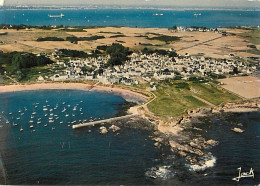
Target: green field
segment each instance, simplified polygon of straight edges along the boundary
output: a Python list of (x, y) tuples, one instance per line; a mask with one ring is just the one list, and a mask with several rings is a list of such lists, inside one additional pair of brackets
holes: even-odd
[(238, 100), (240, 99), (236, 96), (218, 89), (211, 83), (201, 83), (186, 81), (172, 81), (168, 82), (160, 82), (157, 86), (157, 90), (153, 93), (158, 97), (153, 102), (148, 105), (148, 109), (152, 112), (158, 116), (162, 118), (174, 117), (179, 116), (189, 110), (202, 107), (208, 107), (210, 106), (194, 97), (195, 96), (199, 97), (217, 106), (222, 103), (226, 103), (232, 101)]

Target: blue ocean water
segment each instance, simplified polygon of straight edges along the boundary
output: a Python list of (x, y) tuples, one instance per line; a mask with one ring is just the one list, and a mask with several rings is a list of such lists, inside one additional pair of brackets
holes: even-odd
[[(212, 154), (215, 160), (210, 162), (200, 171), (190, 167), (184, 159), (169, 151), (169, 147), (155, 148), (151, 135), (154, 136), (152, 128), (146, 127), (151, 125), (140, 121), (135, 121), (130, 124), (126, 120), (119, 124), (121, 130), (115, 133), (111, 132), (105, 135), (100, 134), (99, 126), (83, 128), (76, 130), (70, 129), (73, 123), (117, 116), (123, 110), (123, 105), (127, 104), (125, 100), (115, 95), (93, 92), (69, 90), (42, 90), (40, 91), (26, 91), (0, 94), (0, 149), (1, 155), (0, 172), (6, 171), (6, 183), (11, 184), (130, 184), (158, 184), (181, 185), (201, 184), (214, 185), (229, 185), (238, 184), (257, 185), (260, 181), (260, 162), (259, 158), (260, 150), (260, 113), (225, 114), (202, 118), (200, 122), (193, 125), (203, 130), (192, 129), (186, 129), (191, 139), (201, 136), (207, 140), (212, 139), (218, 141), (219, 145), (208, 149)], [(250, 168), (254, 168), (255, 178), (242, 178), (239, 183), (231, 180), (238, 175), (238, 167), (242, 167), (242, 172), (248, 172)], [(241, 134), (235, 133), (230, 129), (239, 125), (245, 132)], [(111, 124), (105, 124), (108, 128)], [(0, 180), (4, 183), (1, 175)], [(35, 127), (30, 128), (31, 124)]]
[[(1, 119), (0, 124), (0, 147), (2, 158), (7, 174), (7, 183), (10, 184), (117, 184), (150, 184), (145, 175), (146, 170), (154, 165), (154, 161), (160, 154), (159, 150), (154, 148), (154, 142), (149, 137), (151, 131), (140, 129), (122, 127), (118, 133), (109, 132), (106, 136), (100, 134), (99, 126), (83, 128), (74, 131), (70, 126), (74, 120), (78, 123), (85, 120), (104, 118), (109, 118), (117, 115), (126, 101), (120, 97), (108, 94), (92, 92), (65, 90), (45, 90), (43, 91), (30, 91), (0, 94), (0, 103)], [(55, 122), (49, 122), (51, 116)], [(29, 128), (32, 124), (35, 128)], [(7, 119), (10, 123), (5, 123)], [(22, 127), (23, 131), (19, 131)]]
[[(0, 12), (0, 24), (13, 24), (17, 25), (21, 24), (32, 25), (55, 25), (78, 26), (120, 26), (143, 27), (163, 27), (168, 28), (174, 26), (193, 26), (218, 27), (243, 26), (259, 26), (260, 11), (242, 11), (220, 10), (186, 10), (182, 11), (166, 10), (147, 10), (126, 9), (122, 10), (118, 9), (74, 10), (12, 10), (2, 9)], [(62, 13), (66, 16), (62, 18), (51, 18), (47, 16), (50, 14), (55, 15), (59, 15)], [(194, 14), (201, 14), (198, 16), (194, 16)]]

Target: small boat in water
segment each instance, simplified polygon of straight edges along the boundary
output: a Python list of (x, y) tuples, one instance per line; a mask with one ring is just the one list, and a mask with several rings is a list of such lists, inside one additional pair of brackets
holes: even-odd
[(195, 18), (197, 16), (201, 16), (201, 13), (194, 13)]
[(35, 127), (32, 125), (30, 125), (31, 130), (33, 128)]
[(49, 14), (48, 17), (53, 18), (61, 18), (65, 16), (65, 15), (61, 13), (60, 15), (53, 15)]
[(20, 129), (20, 132), (24, 131), (23, 130), (22, 126)]

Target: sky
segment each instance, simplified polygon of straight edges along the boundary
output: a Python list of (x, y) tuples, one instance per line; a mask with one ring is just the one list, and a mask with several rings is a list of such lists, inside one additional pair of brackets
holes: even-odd
[(54, 0), (5, 0), (5, 5), (74, 5), (81, 4), (85, 5), (96, 4), (117, 5), (137, 5), (158, 6), (173, 6), (198, 7), (255, 7), (255, 6), (259, 7), (260, 5), (260, 0)]

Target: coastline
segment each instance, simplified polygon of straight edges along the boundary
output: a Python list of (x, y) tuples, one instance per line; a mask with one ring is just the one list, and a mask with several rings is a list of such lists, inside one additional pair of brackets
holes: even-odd
[(57, 90), (61, 89), (68, 90), (72, 90), (93, 91), (113, 94), (119, 96), (120, 96), (126, 100), (126, 101), (135, 103), (140, 104), (146, 102), (148, 98), (145, 96), (139, 93), (126, 89), (121, 88), (114, 86), (112, 87), (110, 86), (94, 85), (82, 83), (35, 83), (31, 84), (26, 84), (10, 85), (6, 85), (0, 86), (0, 93), (4, 93), (22, 91), (44, 90)]

